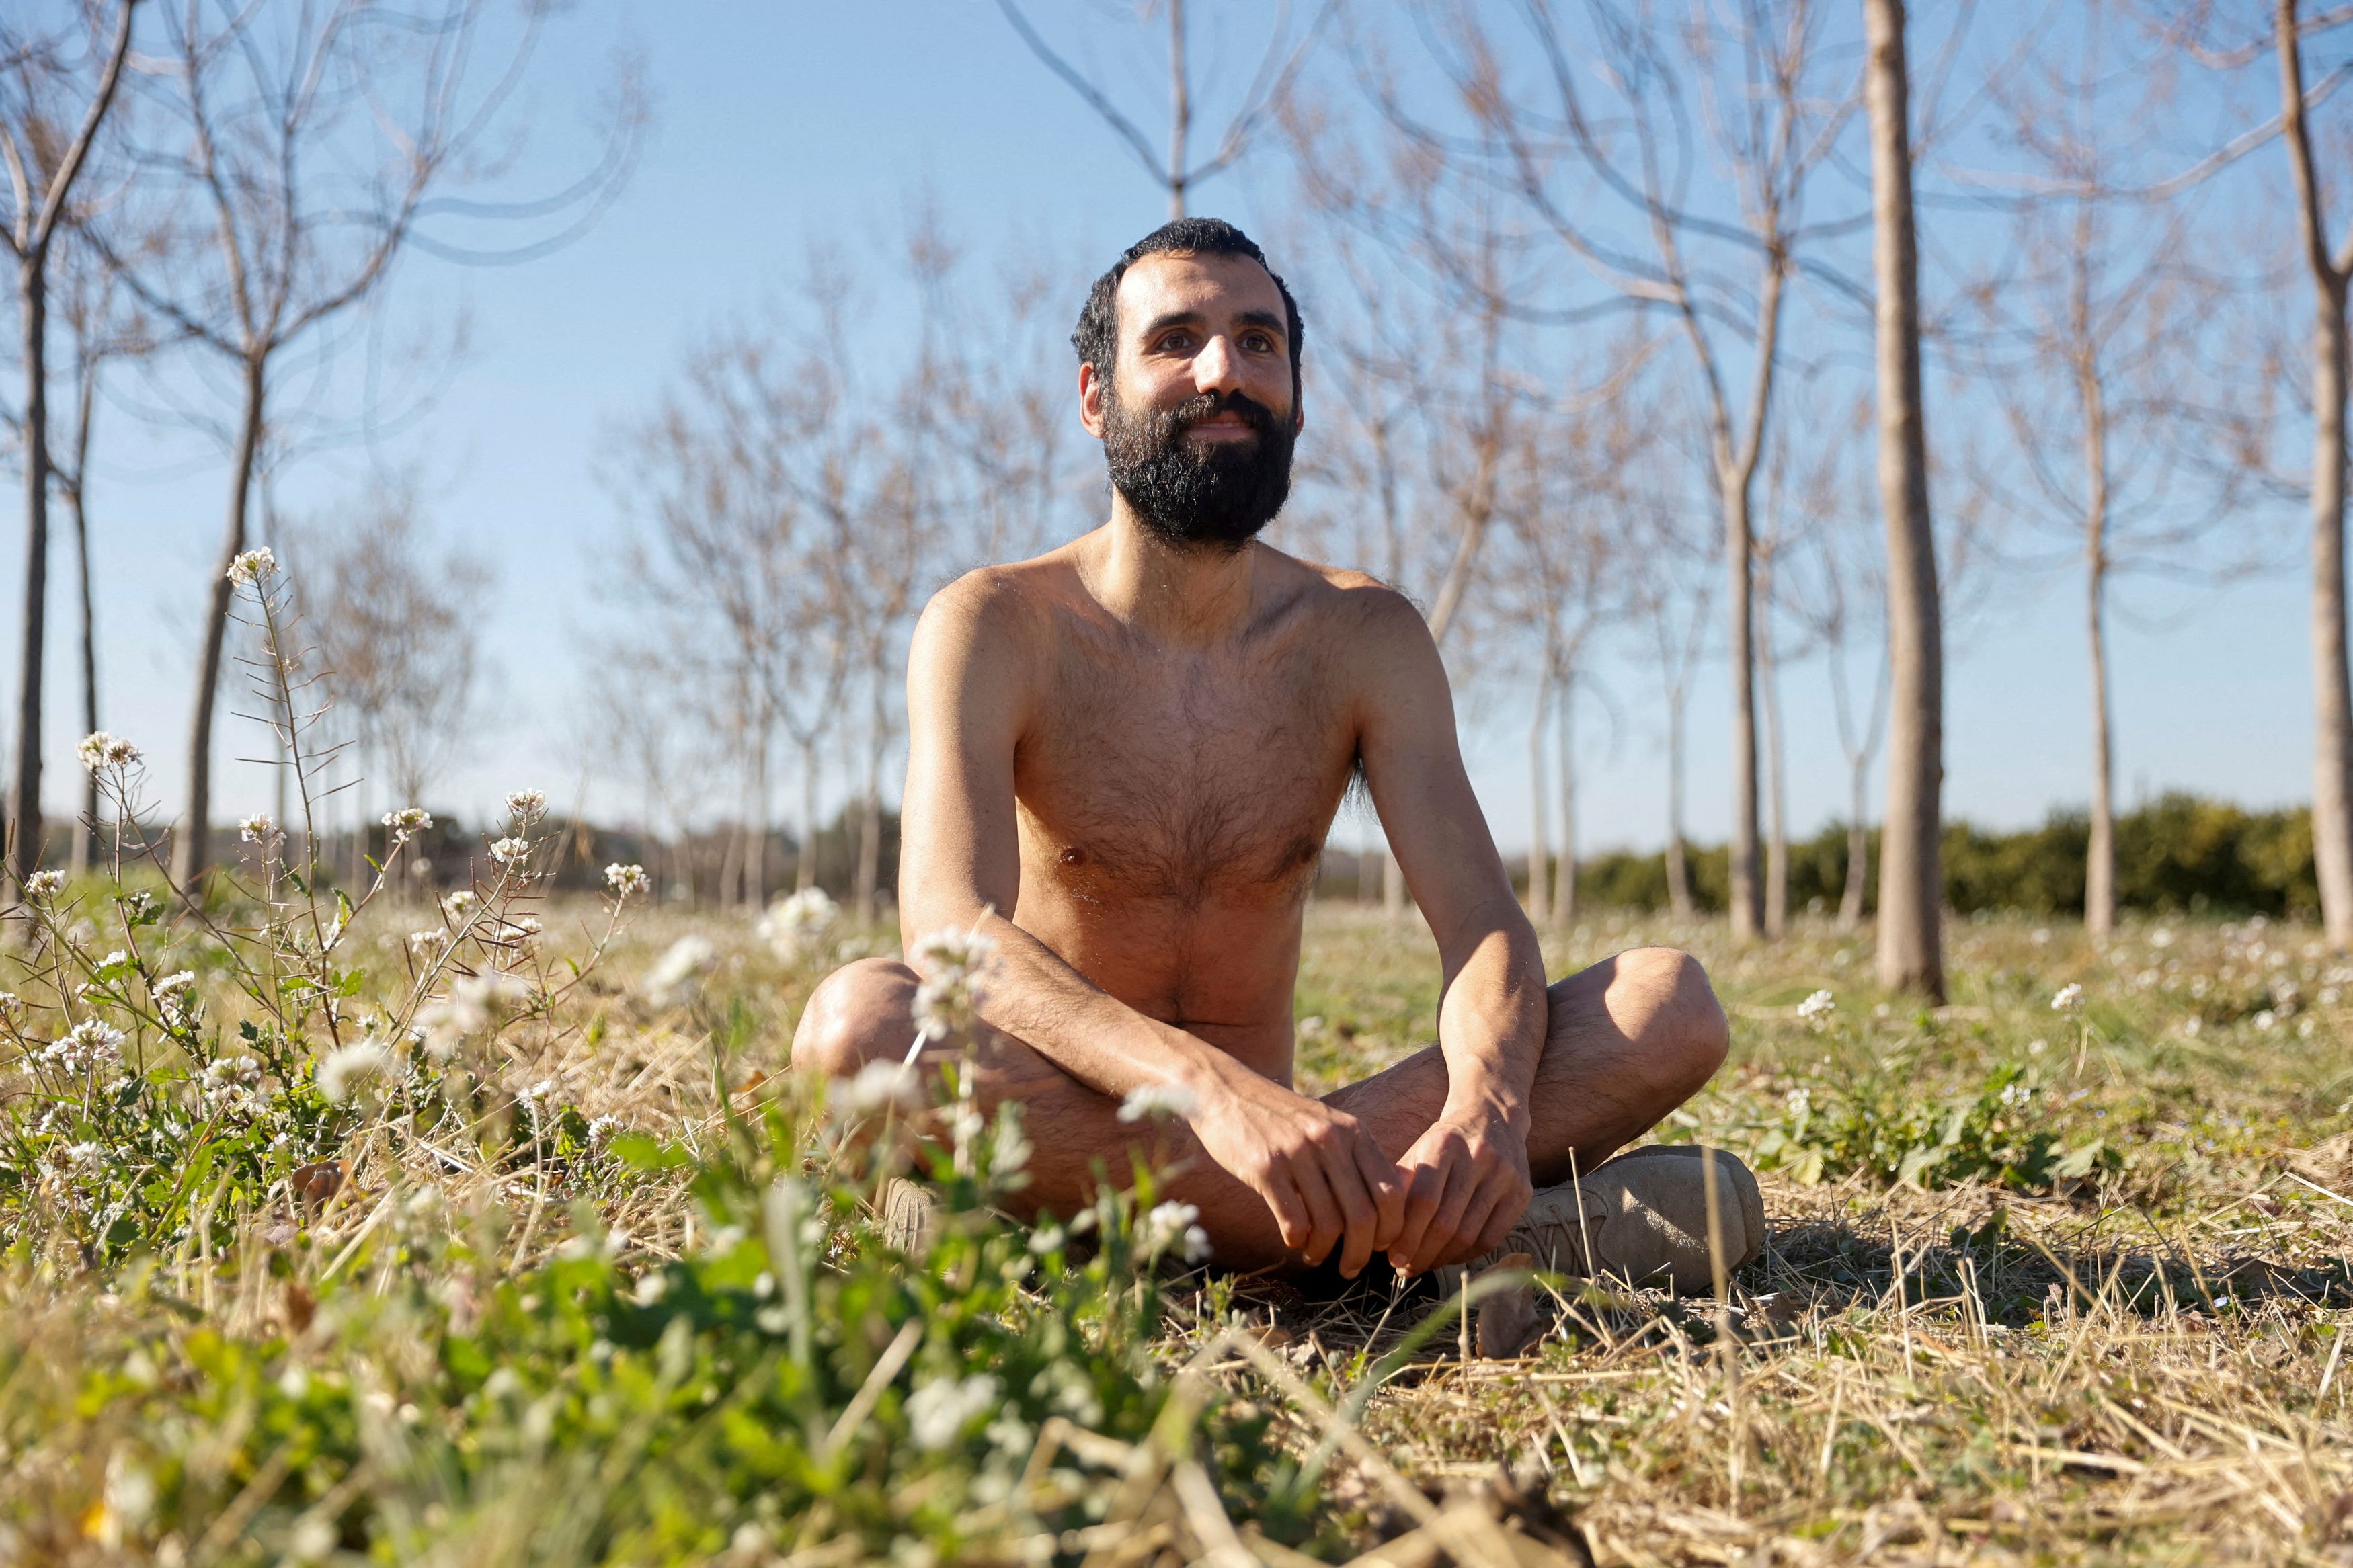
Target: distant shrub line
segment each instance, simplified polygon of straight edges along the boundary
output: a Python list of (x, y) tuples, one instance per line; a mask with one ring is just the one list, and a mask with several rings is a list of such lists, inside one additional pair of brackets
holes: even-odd
[[(2184, 794), (2168, 794), (2116, 819), (2116, 882), (2121, 906), (2154, 912), (2299, 915), (2317, 910), (2316, 881), (2308, 808), (2254, 811)], [(1943, 854), (1947, 902), (1958, 911), (2014, 910), (2031, 914), (2080, 915), (2084, 907), (2089, 824), (2085, 812), (2063, 809), (2037, 827), (2000, 834), (1957, 821), (1944, 829)], [(1578, 868), (1579, 899), (1597, 906), (1663, 910), (1668, 904), (1664, 854), (1616, 851), (1590, 857)], [(1792, 910), (1836, 910), (1844, 886), (1848, 844), (1846, 826), (1833, 823), (1810, 838), (1790, 844), (1789, 899)], [(1729, 868), (1725, 847), (1694, 847), (1687, 850), (1694, 902), (1711, 912), (1725, 908)], [(1866, 910), (1875, 901), (1878, 834), (1871, 832), (1872, 874), (1866, 880)], [(1525, 880), (1524, 857), (1514, 873)]]

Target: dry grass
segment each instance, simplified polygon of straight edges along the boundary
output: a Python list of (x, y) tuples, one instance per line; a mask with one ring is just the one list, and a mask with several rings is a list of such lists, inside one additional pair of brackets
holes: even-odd
[[(1451, 1330), (1386, 1372), (1379, 1363), (1434, 1301), (1370, 1298), (1322, 1307), (1277, 1288), (1198, 1279), (1177, 1287), (1162, 1354), (1264, 1411), (1279, 1446), (1303, 1457), (1325, 1448), (1322, 1545), (1396, 1564), (1590, 1552), (1599, 1563), (2353, 1563), (2353, 1368), (2342, 1355), (2353, 1199), (2338, 973), (2305, 930), (2181, 923), (2134, 927), (2103, 956), (2069, 930), (1994, 921), (1955, 932), (1955, 1005), (1933, 1016), (1883, 1004), (1861, 942), (1811, 923), (1775, 948), (1727, 954), (1718, 930), (1616, 918), (1552, 935), (1553, 972), (1644, 940), (1688, 946), (1706, 960), (1736, 1021), (1734, 1063), (1659, 1136), (1752, 1152), (1780, 1132), (1784, 1169), (1761, 1172), (1775, 1240), (1721, 1302), (1568, 1286), (1542, 1344), (1515, 1363), (1463, 1360)], [(549, 1163), (486, 1158), (495, 1142), (400, 1139), (384, 1125), (353, 1139), (323, 1194), (288, 1190), (222, 1253), (191, 1244), (135, 1291), (49, 1247), (22, 1249), (3, 1294), (19, 1353), (0, 1374), (0, 1508), (19, 1561), (125, 1561), (92, 1506), (125, 1433), (100, 1411), (69, 1441), (26, 1428), (32, 1412), (64, 1409), (136, 1339), (199, 1326), (249, 1339), (295, 1335), (337, 1271), (359, 1272), (403, 1226), (470, 1226), (506, 1275), (551, 1258), (582, 1224), (626, 1230), (636, 1268), (707, 1247), (710, 1220), (678, 1180), (586, 1184)], [(827, 960), (780, 961), (738, 916), (643, 912), (559, 1014), (507, 1031), (479, 1069), (486, 1116), (514, 1117), (524, 1094), (709, 1152), (729, 1137), (717, 1080), (740, 1108), (779, 1088), (798, 1005)], [(1312, 1088), (1377, 1068), (1426, 1040), (1437, 980), (1426, 937), (1347, 908), (1312, 910), (1302, 985), (1303, 1073)], [(2110, 1154), (2082, 1177), (2002, 1181), (1951, 1161), (1962, 1178), (1922, 1191), (1840, 1143), (1812, 1185), (1786, 1170), (1823, 1146), (1828, 1106), (1883, 1095), (1960, 1103), (2006, 1063), (2023, 1071), (2019, 1096), (1967, 1135), (1991, 1148), (2041, 1131), (2056, 1149), (2098, 1142)], [(1176, 1464), (1142, 1489), (1131, 1474), (1103, 1525), (1028, 1548), (1111, 1563), (1293, 1556), (1253, 1532), (1246, 1500), (1226, 1499), (1238, 1534), (1210, 1518), (1209, 1478)], [(714, 957), (694, 994), (655, 1006), (638, 982), (678, 938), (708, 937)], [(586, 910), (553, 908), (536, 944), (551, 973), (592, 938)], [(396, 967), (410, 916), (375, 910), (360, 938), (373, 965)], [(1819, 988), (1839, 994), (1827, 1026), (1799, 1017), (1796, 1004)], [(495, 1288), (480, 1272), (422, 1284), (444, 1296)], [(1477, 1486), (1486, 1502), (1453, 1511), (1420, 1500)], [(2082, 984), (2087, 1010), (2054, 1014), (2052, 994)], [(1334, 1427), (1355, 1396), (1364, 1442)], [(47, 1534), (23, 1527), (43, 1507), (64, 1511)], [(1479, 1534), (1498, 1513), (1518, 1522), (1509, 1538)], [(406, 1381), (389, 1346), (375, 1376)]]

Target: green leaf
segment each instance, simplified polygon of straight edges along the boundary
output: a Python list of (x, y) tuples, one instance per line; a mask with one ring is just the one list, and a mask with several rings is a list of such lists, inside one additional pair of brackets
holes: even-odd
[(611, 1153), (630, 1169), (644, 1172), (655, 1172), (685, 1168), (694, 1163), (693, 1156), (680, 1145), (661, 1142), (642, 1132), (626, 1132), (616, 1135), (611, 1143)]

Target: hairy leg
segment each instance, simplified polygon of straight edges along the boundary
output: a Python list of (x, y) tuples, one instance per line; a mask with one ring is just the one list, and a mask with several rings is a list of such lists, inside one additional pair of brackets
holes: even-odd
[[(1599, 1163), (1696, 1090), (1722, 1061), (1728, 1038), (1725, 1019), (1697, 962), (1674, 950), (1651, 948), (1623, 952), (1552, 985), (1549, 1029), (1531, 1101), (1531, 1178), (1542, 1187)], [(1117, 1121), (1118, 1102), (1079, 1083), (1018, 1039), (993, 1034), (976, 1051), (979, 1100), (985, 1111), (1008, 1100), (1020, 1101), (1033, 1152), (1019, 1204), (1027, 1212), (1072, 1213), (1092, 1202), (1097, 1167), (1123, 1181), (1137, 1152), (1172, 1174), (1168, 1195), (1198, 1206), (1221, 1263), (1244, 1269), (1293, 1262), (1262, 1199), (1210, 1161), (1183, 1126), (1140, 1127)], [(828, 976), (806, 1008), (792, 1050), (796, 1068), (848, 1077), (870, 1060), (897, 1060), (913, 1036), (912, 1007), (917, 977), (905, 964), (864, 959)], [(1365, 1121), (1387, 1154), (1399, 1158), (1442, 1110), (1448, 1082), (1443, 1057), (1431, 1046), (1367, 1079), (1335, 1089), (1326, 1101)], [(932, 1047), (926, 1059), (952, 1058), (955, 1050)]]

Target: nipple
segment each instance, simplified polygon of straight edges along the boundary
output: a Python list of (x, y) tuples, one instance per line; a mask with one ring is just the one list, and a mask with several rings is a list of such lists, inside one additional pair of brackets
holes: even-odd
[(1060, 864), (1070, 867), (1076, 867), (1083, 865), (1087, 858), (1085, 851), (1075, 844), (1061, 850), (1058, 858)]

